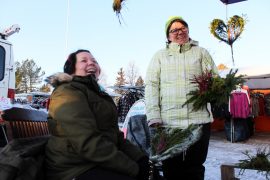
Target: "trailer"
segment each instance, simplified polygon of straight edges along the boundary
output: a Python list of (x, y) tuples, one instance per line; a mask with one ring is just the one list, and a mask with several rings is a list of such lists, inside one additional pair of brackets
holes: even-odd
[(15, 24), (1, 32), (0, 33), (0, 97), (1, 99), (6, 98), (14, 99), (15, 95), (15, 71), (13, 55), (13, 48), (11, 42), (7, 41), (7, 38), (13, 34), (17, 32), (19, 32), (20, 28), (19, 26)]

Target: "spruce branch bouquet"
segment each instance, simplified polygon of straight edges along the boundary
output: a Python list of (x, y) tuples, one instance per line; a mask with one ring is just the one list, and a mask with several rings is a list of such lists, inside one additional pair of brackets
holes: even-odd
[(180, 154), (186, 150), (193, 144), (198, 141), (201, 136), (202, 132), (202, 126), (190, 124), (186, 129), (160, 127), (155, 130), (157, 131), (151, 139), (151, 143), (150, 160), (155, 163), (159, 162), (172, 157), (176, 156)]
[(253, 169), (257, 170), (257, 174), (258, 173), (264, 174), (267, 180), (269, 180), (270, 178), (270, 150), (269, 146), (268, 148), (264, 147), (266, 148), (258, 148), (255, 156), (250, 154), (248, 151), (243, 152), (243, 154), (247, 156), (247, 159), (241, 160), (240, 159), (238, 165), (241, 169), (239, 173), (240, 174), (242, 175), (246, 169)]
[(228, 74), (227, 74), (225, 78), (221, 78), (220, 76), (214, 75), (212, 71), (207, 70), (200, 75), (196, 76), (195, 74), (190, 83), (195, 84), (196, 88), (188, 93), (188, 97), (187, 101), (181, 106), (184, 106), (188, 104), (192, 104), (192, 111), (196, 111), (201, 110), (207, 107), (207, 103), (211, 103), (211, 106), (214, 106), (219, 107), (224, 104), (228, 104), (229, 99), (231, 91), (235, 89), (236, 89), (237, 85), (242, 84), (246, 81), (243, 79), (243, 75), (236, 76), (236, 74), (238, 70), (232, 70), (232, 68)]

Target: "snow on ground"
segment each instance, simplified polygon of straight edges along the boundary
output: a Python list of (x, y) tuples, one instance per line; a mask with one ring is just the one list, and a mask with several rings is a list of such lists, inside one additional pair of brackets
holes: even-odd
[[(270, 133), (256, 133), (246, 141), (240, 142), (230, 143), (232, 142), (226, 140), (225, 132), (213, 132), (211, 136), (209, 148), (208, 155), (207, 159), (204, 165), (206, 169), (205, 176), (205, 180), (221, 180), (220, 165), (225, 164), (239, 163), (239, 160), (247, 159), (247, 156), (242, 153), (247, 150), (249, 151), (251, 155), (255, 155), (258, 148), (270, 147)], [(239, 178), (242, 180), (266, 180), (266, 177), (264, 175), (260, 174), (255, 170), (246, 170), (243, 175), (239, 175), (240, 169), (235, 169), (235, 177)]]

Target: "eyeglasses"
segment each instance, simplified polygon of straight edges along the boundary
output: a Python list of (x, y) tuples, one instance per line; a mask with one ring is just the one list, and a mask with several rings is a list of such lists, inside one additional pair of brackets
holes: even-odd
[(186, 32), (187, 31), (187, 27), (183, 26), (185, 27), (173, 29), (169, 31), (169, 33), (176, 34), (177, 34), (181, 31), (182, 32)]

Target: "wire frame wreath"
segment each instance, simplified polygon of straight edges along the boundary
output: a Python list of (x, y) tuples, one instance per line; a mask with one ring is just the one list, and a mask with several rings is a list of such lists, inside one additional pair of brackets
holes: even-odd
[(212, 34), (218, 39), (224, 42), (230, 46), (231, 47), (232, 61), (234, 65), (233, 46), (233, 44), (240, 36), (244, 29), (246, 22), (243, 18), (237, 15), (233, 15), (228, 21), (226, 25), (223, 20), (217, 19), (215, 19), (211, 22), (210, 27), (211, 34)]

